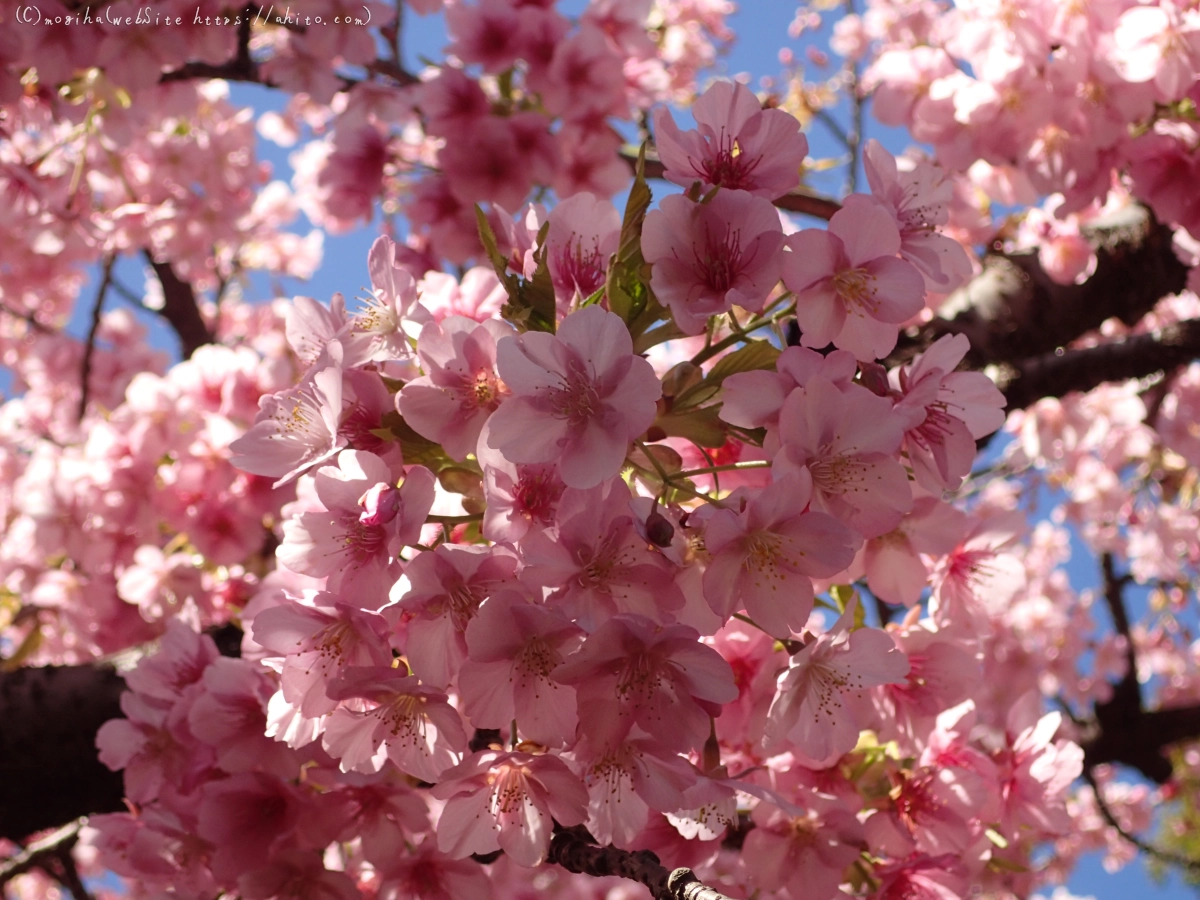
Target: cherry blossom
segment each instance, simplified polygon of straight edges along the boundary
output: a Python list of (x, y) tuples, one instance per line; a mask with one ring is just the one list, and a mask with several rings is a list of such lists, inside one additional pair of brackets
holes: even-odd
[(859, 727), (868, 720), (862, 708), (868, 687), (902, 681), (910, 668), (908, 661), (886, 632), (868, 628), (853, 630), (854, 600), (833, 627), (804, 646), (792, 659), (787, 670), (779, 677), (777, 694), (768, 713), (766, 736), (768, 746), (789, 742), (805, 759), (818, 768), (830, 765), (857, 744)]
[(496, 375), (496, 341), (510, 333), (503, 325), (492, 320), (479, 324), (461, 316), (450, 316), (438, 322), (430, 322), (423, 327), (418, 342), (418, 354), (427, 374), (410, 381), (396, 397), (397, 408), (411, 427), (422, 435), (442, 445), (451, 457), (461, 460), (474, 451), (484, 423), (509, 392)]
[(820, 348), (831, 342), (865, 361), (886, 356), (896, 344), (897, 326), (916, 314), (923, 305), (924, 285), (922, 275), (911, 263), (895, 257), (902, 247), (901, 235), (892, 217), (876, 203), (850, 203), (831, 218), (828, 230), (806, 229), (787, 238), (788, 253), (783, 256), (782, 275), (785, 285), (797, 295), (797, 315), (803, 346)]
[(545, 860), (554, 823), (569, 826), (581, 824), (586, 816), (587, 793), (578, 777), (558, 757), (517, 752), (482, 751), (473, 755), (445, 773), (434, 794), (447, 800), (439, 820), (437, 835), (439, 848), (454, 859), (501, 849), (519, 865), (536, 866)]
[(630, 443), (652, 423), (661, 388), (649, 363), (632, 354), (632, 343), (624, 324), (614, 315), (592, 305), (565, 317), (555, 335), (533, 332), (500, 340), (497, 345), (497, 371), (513, 395), (491, 417), (488, 443), (513, 463), (547, 463), (556, 461), (564, 483), (571, 487), (589, 488), (618, 473)]
[(799, 131), (799, 123), (784, 110), (763, 109), (758, 100), (747, 88), (736, 82), (716, 81), (696, 100), (692, 112), (699, 129), (681, 132), (668, 110), (655, 110), (654, 124), (667, 179), (686, 187), (698, 179), (706, 190), (718, 186), (727, 190), (743, 190), (760, 197), (772, 200), (798, 186), (800, 168), (808, 151), (808, 141)]
[(736, 305), (752, 311), (759, 311), (780, 277), (780, 250), (784, 239), (778, 216), (767, 201), (741, 190), (720, 190), (709, 201), (696, 203), (684, 196), (667, 196), (646, 217), (641, 250), (652, 267), (651, 285), (657, 296), (670, 307), (674, 320), (684, 334), (699, 334), (710, 317), (726, 312)]
[(726, 619), (735, 609), (729, 607), (740, 603), (759, 626), (771, 634), (782, 636), (805, 627), (812, 609), (812, 577), (831, 577), (845, 568), (851, 561), (857, 540), (851, 530), (826, 514), (806, 511), (811, 495), (811, 477), (801, 472), (778, 481), (774, 490), (749, 500), (739, 517), (730, 508), (717, 510), (705, 528), (705, 547), (712, 557), (704, 572), (705, 597), (716, 612)]

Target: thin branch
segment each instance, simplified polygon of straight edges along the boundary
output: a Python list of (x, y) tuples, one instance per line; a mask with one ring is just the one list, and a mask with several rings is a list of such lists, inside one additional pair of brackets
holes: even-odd
[[(847, 194), (853, 193), (857, 190), (858, 172), (864, 122), (864, 108), (863, 99), (859, 93), (860, 74), (858, 60), (853, 58), (847, 60), (845, 70), (847, 83), (846, 87), (851, 103), (851, 125), (845, 141), (850, 156), (847, 179)], [(844, 14), (850, 16), (856, 15), (854, 0), (844, 0)]]
[(1195, 873), (1200, 873), (1200, 860), (1195, 860), (1156, 846), (1131, 833), (1120, 824), (1104, 799), (1091, 767), (1085, 767), (1083, 777), (1092, 788), (1097, 807), (1107, 824), (1115, 830), (1122, 838), (1140, 851), (1164, 863), (1181, 867)]
[(78, 840), (79, 832), (87, 822), (87, 817), (81, 817), (56, 829), (44, 837), (27, 845), (17, 854), (0, 862), (0, 889), (13, 878), (41, 866), (43, 859), (63, 850), (69, 851)]
[(93, 356), (105, 298), (111, 282), (113, 268), (116, 257), (110, 254), (104, 261), (101, 280), (92, 309), (90, 326), (85, 345), (81, 369), (81, 391), (77, 417), (81, 422), (87, 410)]
[(256, 83), (273, 86), (270, 82), (262, 78), (258, 65), (251, 57), (249, 46), (254, 7), (247, 5), (240, 12), (241, 21), (237, 28), (237, 46), (235, 56), (224, 63), (215, 65), (201, 62), (188, 62), (178, 69), (163, 73), (160, 78), (160, 83), (194, 79), (222, 79), (232, 81)]
[(38, 863), (38, 867), (69, 890), (76, 900), (93, 900), (92, 896), (84, 885), (77, 868), (70, 847), (61, 846), (46, 854)]
[(146, 306), (143, 298), (138, 296), (134, 291), (114, 276), (110, 280), (110, 287), (114, 291), (123, 299), (141, 309), (153, 312), (150, 308)]
[(827, 110), (822, 108), (812, 110), (814, 118), (823, 124), (832, 134), (839, 143), (849, 151), (853, 146), (850, 136), (847, 132)]
[(44, 334), (50, 334), (55, 333), (53, 329), (38, 321), (33, 312), (28, 312), (22, 313), (8, 306), (8, 305), (0, 301), (0, 310), (15, 318), (23, 321), (34, 330)]
[(731, 900), (726, 895), (701, 883), (690, 869), (682, 868), (669, 872), (654, 853), (646, 850), (636, 851), (621, 850), (612, 846), (597, 846), (589, 840), (591, 836), (583, 829), (576, 827), (558, 830), (551, 841), (548, 861), (572, 872), (600, 877), (605, 876), (618, 876), (641, 883), (648, 888), (654, 900)]

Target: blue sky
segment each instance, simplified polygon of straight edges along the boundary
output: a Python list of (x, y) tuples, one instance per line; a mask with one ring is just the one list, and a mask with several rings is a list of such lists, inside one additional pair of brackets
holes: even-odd
[[(742, 0), (742, 10), (730, 23), (739, 39), (714, 74), (729, 77), (749, 72), (751, 87), (757, 87), (760, 75), (779, 75), (778, 50), (787, 45), (802, 59), (804, 46), (788, 37), (787, 30), (797, 6), (788, 0)], [(377, 222), (343, 236), (326, 236), (324, 263), (311, 283), (283, 280), (284, 296), (300, 292), (326, 302), (336, 290), (352, 298), (368, 284), (366, 253), (377, 232)], [(1097, 854), (1086, 857), (1067, 886), (1075, 894), (1106, 900), (1141, 896), (1155, 900), (1182, 900), (1196, 895), (1174, 875), (1162, 886), (1151, 881), (1139, 861), (1114, 874), (1105, 873)], [(422, 18), (409, 13), (405, 17), (404, 51), (406, 64), (413, 70), (420, 68), (419, 57), (438, 59), (446, 41), (440, 17)], [(284, 100), (278, 93), (236, 84), (232, 89), (233, 102), (254, 107), (258, 112), (281, 108)], [(1073, 541), (1075, 556), (1068, 573), (1077, 590), (1096, 585), (1096, 564), (1077, 539)], [(259, 140), (259, 155), (273, 165), (274, 177), (286, 179), (291, 175), (287, 160), (290, 150)], [(884, 128), (867, 116), (866, 135), (878, 138), (895, 153), (903, 150), (910, 143), (904, 132)], [(813, 156), (836, 156), (840, 151), (823, 127), (814, 123), (808, 134)], [(141, 316), (151, 330), (150, 339), (155, 346), (175, 349), (174, 336), (154, 317)], [(70, 329), (81, 337), (86, 330), (87, 306), (95, 290), (95, 275), (81, 294), (82, 301)], [(143, 282), (140, 262), (127, 259), (117, 266), (117, 275), (128, 285), (139, 291)], [(259, 300), (270, 296), (267, 279), (256, 279), (251, 288)], [(563, 5), (568, 12), (575, 12), (584, 5), (580, 0), (571, 0)], [(303, 219), (294, 229), (305, 234), (309, 226)], [(112, 307), (122, 302), (111, 295), (108, 302)]]

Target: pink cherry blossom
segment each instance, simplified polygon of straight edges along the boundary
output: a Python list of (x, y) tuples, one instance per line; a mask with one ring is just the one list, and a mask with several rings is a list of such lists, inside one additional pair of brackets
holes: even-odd
[[(920, 270), (928, 290), (948, 294), (971, 276), (971, 262), (961, 244), (936, 230), (948, 223), (952, 186), (946, 174), (931, 163), (919, 162), (906, 171), (900, 171), (896, 159), (874, 138), (867, 142), (864, 154), (864, 165), (873, 196), (893, 215), (901, 236), (899, 255)], [(865, 202), (866, 198), (851, 194), (845, 202), (852, 204)]]
[(740, 514), (729, 508), (715, 510), (704, 531), (706, 549), (713, 556), (704, 573), (704, 594), (710, 605), (724, 620), (741, 606), (768, 633), (783, 637), (804, 627), (812, 610), (813, 592), (811, 577), (829, 577), (844, 569), (852, 559), (860, 537), (829, 515), (806, 511), (811, 494), (811, 478), (803, 473), (788, 476), (750, 500), (743, 497)]
[(708, 202), (694, 202), (681, 194), (664, 197), (657, 208), (646, 215), (642, 237), (642, 250), (646, 261), (652, 265), (651, 285), (658, 299), (670, 308), (676, 324), (686, 334), (700, 334), (711, 316), (727, 313), (734, 305), (758, 312), (780, 278), (781, 249), (784, 238), (778, 215), (768, 201), (741, 190), (720, 190)]
[(856, 600), (852, 600), (833, 628), (813, 640), (793, 656), (788, 669), (778, 677), (777, 694), (768, 714), (766, 740), (768, 748), (788, 742), (815, 768), (827, 767), (856, 745), (860, 726), (867, 721), (863, 707), (866, 689), (876, 685), (901, 682), (909, 670), (908, 661), (886, 632), (870, 628), (851, 630)]
[(380, 362), (393, 359), (405, 359), (413, 354), (406, 327), (416, 330), (430, 315), (419, 303), (415, 279), (411, 273), (397, 262), (397, 245), (390, 237), (380, 236), (373, 244), (368, 256), (368, 263), (373, 289), (364, 300), (365, 309), (351, 318), (342, 338), (345, 349), (344, 366), (354, 366), (373, 361)]
[[(678, 749), (700, 744), (707, 733), (709, 718), (719, 714), (720, 705), (736, 699), (737, 693), (728, 664), (714, 651), (696, 641), (698, 633), (683, 625), (660, 626), (640, 616), (622, 615), (608, 620), (587, 638), (582, 647), (555, 671), (553, 677), (561, 683), (575, 686), (581, 707), (589, 712), (580, 722), (582, 732), (597, 744), (614, 745), (620, 742), (635, 724), (651, 734), (657, 733)], [(663, 734), (660, 722), (672, 722), (672, 734)]]
[(263, 396), (255, 424), (243, 435), (229, 445), (233, 465), (255, 474), (278, 478), (275, 487), (290, 481), (308, 469), (329, 459), (346, 445), (346, 439), (339, 434), (339, 422), (342, 412), (342, 371), (332, 366), (316, 372), (305, 384), (279, 394)]
[(768, 803), (759, 803), (754, 812), (755, 828), (747, 835), (744, 852), (755, 885), (764, 891), (781, 892), (794, 899), (830, 900), (837, 895), (844, 871), (861, 853), (860, 847), (866, 843), (861, 826), (851, 813), (836, 808), (820, 811), (818, 799), (803, 816), (794, 816)]
[(574, 618), (584, 629), (593, 630), (616, 613), (635, 613), (661, 622), (673, 621), (673, 613), (685, 605), (685, 599), (675, 581), (676, 565), (638, 534), (630, 506), (630, 494), (625, 484), (618, 479), (587, 491), (567, 489), (558, 506), (558, 534), (537, 531), (528, 533), (520, 544), (525, 565), (519, 578), (527, 585), (552, 589), (546, 603)]
[[(339, 455), (337, 467), (323, 467), (316, 475), (316, 491), (326, 512), (306, 512), (284, 523), (284, 539), (277, 552), (280, 562), (294, 571), (315, 577), (328, 577), (327, 588), (336, 593), (346, 592), (355, 595), (363, 608), (379, 608), (391, 584), (400, 574), (400, 565), (396, 558), (402, 547), (419, 542), (420, 529), (434, 501), (434, 476), (429, 470), (418, 466), (410, 469), (399, 488), (390, 488), (392, 477), (389, 467), (376, 455), (348, 449)], [(380, 496), (376, 485), (389, 486), (389, 504), (397, 508), (389, 517), (379, 515)], [(363, 509), (364, 499), (370, 503), (371, 509)]]
[(552, 463), (518, 465), (508, 462), (500, 452), (489, 446), (489, 426), (485, 422), (477, 447), (476, 456), (484, 472), (484, 489), (487, 506), (482, 523), (484, 535), (491, 540), (514, 542), (519, 540), (531, 529), (543, 529), (555, 523), (558, 503), (565, 489), (556, 465)]
[(794, 117), (780, 109), (764, 109), (750, 90), (736, 82), (716, 81), (697, 99), (691, 110), (699, 129), (681, 132), (668, 110), (655, 109), (654, 122), (658, 150), (666, 168), (665, 178), (686, 188), (698, 179), (706, 190), (716, 186), (729, 190), (743, 190), (771, 201), (799, 185), (801, 167), (808, 152), (808, 142)]
[(561, 309), (578, 297), (585, 299), (605, 284), (609, 258), (617, 249), (621, 228), (621, 218), (613, 204), (588, 192), (581, 192), (564, 200), (551, 211), (548, 218), (547, 261)]
[(323, 737), (323, 746), (340, 764), (341, 771), (378, 772), (389, 759), (402, 772), (421, 780), (437, 782), (443, 771), (458, 763), (468, 741), (459, 714), (447, 701), (446, 694), (420, 684), (416, 676), (406, 675), (403, 669), (376, 666), (349, 668), (331, 687), (331, 696), (342, 702), (329, 718)]
[(438, 820), (437, 837), (439, 848), (453, 858), (462, 858), (475, 853), (484, 854), (501, 848), (518, 865), (533, 867), (545, 861), (554, 824), (569, 826), (581, 824), (586, 817), (588, 794), (579, 778), (557, 756), (487, 750), (475, 754), (443, 773), (443, 780), (431, 793), (447, 801)]
[(687, 806), (684, 790), (694, 779), (693, 770), (683, 758), (648, 737), (626, 739), (615, 746), (584, 741), (573, 753), (589, 795), (586, 826), (596, 839), (622, 848), (630, 846), (646, 825), (651, 810), (669, 813)]
[(509, 591), (491, 597), (465, 629), (468, 656), (458, 673), (458, 686), (467, 716), (478, 728), (500, 728), (516, 720), (520, 734), (545, 746), (560, 746), (574, 741), (578, 720), (575, 690), (553, 678), (552, 672), (578, 647), (584, 633), (567, 617), (551, 609), (533, 603), (518, 593)]
[(589, 488), (620, 472), (630, 441), (641, 435), (653, 421), (661, 386), (649, 363), (633, 354), (630, 335), (620, 317), (592, 305), (566, 316), (555, 335), (536, 332), (501, 339), (497, 345), (498, 373), (513, 394), (491, 417), (488, 443), (513, 463), (546, 463), (557, 461), (563, 481), (570, 487)]
[(423, 327), (418, 342), (418, 354), (426, 374), (407, 383), (396, 397), (397, 408), (408, 424), (421, 435), (441, 445), (452, 458), (460, 461), (475, 450), (483, 424), (507, 395), (507, 388), (495, 374), (496, 341), (510, 334), (511, 330), (501, 323), (491, 320), (481, 323), (459, 316), (450, 316), (438, 322), (430, 322)]
[(969, 349), (969, 342), (964, 335), (945, 335), (909, 366), (902, 367), (891, 378), (894, 387), (902, 396), (897, 405), (897, 412), (912, 413), (911, 424), (906, 429), (904, 446), (918, 483), (932, 492), (957, 489), (969, 472), (976, 453), (975, 441), (993, 432), (1004, 423), (1004, 396), (986, 375), (976, 372), (955, 372), (956, 368)]
[(869, 539), (892, 530), (912, 507), (912, 496), (904, 470), (893, 456), (900, 443), (904, 420), (893, 412), (890, 402), (853, 383), (843, 391), (823, 378), (813, 378), (803, 390), (797, 389), (790, 394), (780, 414), (779, 434), (782, 446), (773, 463), (776, 479), (794, 471), (806, 470), (811, 480), (813, 509), (831, 514)]
[(385, 614), (395, 617), (402, 611), (409, 619), (406, 624), (405, 652), (411, 669), (425, 684), (443, 689), (447, 687), (467, 656), (465, 631), (487, 597), (503, 587), (516, 585), (514, 574), (517, 564), (515, 557), (501, 550), (482, 547), (441, 544), (432, 551), (420, 553), (405, 570), (409, 586), (396, 605), (389, 608)]
[(820, 348), (831, 342), (838, 348), (852, 351), (861, 361), (884, 357), (894, 348), (899, 326), (923, 307), (924, 283), (921, 273), (908, 262), (895, 257), (903, 243), (893, 217), (877, 203), (856, 203), (847, 205), (830, 219), (828, 230), (806, 229), (787, 238), (788, 251), (782, 261), (782, 276), (786, 287), (797, 295), (797, 317), (804, 346)]
[(859, 367), (853, 353), (836, 349), (825, 356), (806, 347), (786, 347), (776, 361), (775, 372), (760, 370), (733, 373), (722, 384), (723, 404), (719, 414), (723, 421), (749, 429), (764, 427), (768, 430), (768, 437), (764, 442), (764, 449), (778, 449), (777, 420), (785, 401), (795, 388), (805, 386), (813, 376), (820, 376), (844, 390), (854, 378)]

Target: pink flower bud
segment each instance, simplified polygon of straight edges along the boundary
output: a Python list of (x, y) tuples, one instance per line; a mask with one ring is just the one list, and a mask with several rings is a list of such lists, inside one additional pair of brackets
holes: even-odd
[(376, 484), (363, 494), (359, 501), (359, 505), (363, 510), (359, 517), (359, 522), (364, 525), (371, 526), (378, 526), (388, 524), (398, 515), (401, 504), (400, 491), (388, 483), (381, 482)]

